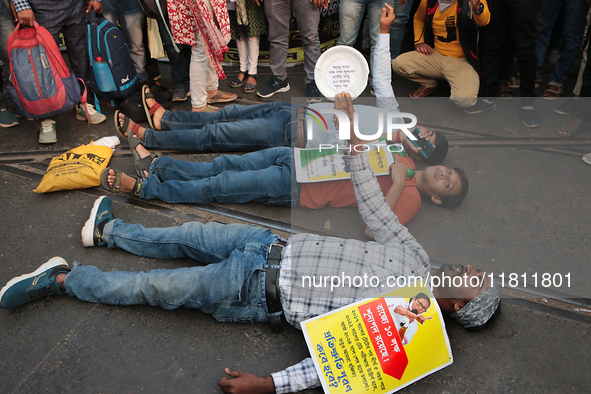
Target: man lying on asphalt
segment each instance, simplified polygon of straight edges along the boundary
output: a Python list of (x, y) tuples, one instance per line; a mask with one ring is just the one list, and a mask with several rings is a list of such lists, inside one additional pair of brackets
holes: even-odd
[[(244, 203), (252, 201), (275, 205), (291, 205), (293, 201), (305, 208), (318, 209), (326, 206), (339, 207), (353, 206), (357, 204), (351, 181), (347, 180), (302, 184), (300, 188), (292, 182), (293, 149), (288, 147), (276, 147), (241, 155), (223, 155), (210, 162), (187, 162), (167, 156), (158, 158), (155, 154), (149, 152), (134, 135), (129, 140), (136, 165), (137, 179), (113, 168), (106, 168), (101, 175), (101, 184), (107, 191), (127, 193), (145, 199), (158, 199), (170, 203), (188, 203), (205, 204), (214, 202), (223, 203)], [(446, 207), (457, 207), (468, 193), (468, 181), (463, 171), (442, 166), (432, 166), (417, 172), (413, 178), (407, 178), (407, 167), (415, 168), (411, 158), (396, 155), (397, 162), (390, 167), (390, 176), (379, 176), (378, 181), (389, 205), (402, 224), (406, 224), (420, 210), (422, 194), (434, 203)], [(349, 94), (337, 94), (334, 106), (338, 109), (353, 108)]]
[[(13, 308), (40, 297), (65, 293), (84, 301), (118, 305), (134, 305), (147, 304), (173, 309), (183, 306), (200, 310), (223, 322), (269, 322), (273, 328), (281, 326), (281, 314), (292, 325), (299, 328), (302, 321), (336, 309), (360, 299), (378, 296), (379, 289), (372, 287), (307, 288), (300, 279), (304, 276), (328, 276), (335, 275), (362, 276), (369, 273), (385, 284), (388, 277), (415, 276), (426, 278), (431, 269), (428, 255), (397, 218), (386, 202), (369, 165), (366, 154), (353, 151), (351, 161), (351, 178), (357, 198), (359, 213), (374, 235), (376, 242), (367, 242), (308, 234), (296, 234), (285, 241), (267, 229), (239, 224), (224, 225), (215, 223), (206, 224), (191, 222), (178, 227), (149, 229), (123, 222), (112, 215), (110, 199), (103, 196), (96, 201), (82, 232), (84, 246), (105, 245), (150, 258), (191, 258), (208, 265), (146, 272), (102, 272), (98, 268), (75, 263), (71, 269), (65, 260), (56, 256), (31, 273), (12, 279), (0, 291), (0, 307)], [(445, 286), (433, 287), (433, 293), (443, 313), (449, 314), (466, 328), (483, 327), (495, 313), (500, 301), (497, 290), (483, 274), (468, 266), (444, 266), (437, 272), (452, 277), (464, 277), (461, 287)], [(248, 373), (225, 370), (231, 379), (224, 378), (218, 383), (224, 392), (241, 393), (280, 393), (295, 392), (321, 385), (312, 361), (308, 359), (268, 377), (258, 377)], [(479, 277), (480, 287), (472, 287), (471, 277)], [(346, 112), (351, 116), (353, 110), (349, 100)], [(355, 146), (360, 142), (353, 136), (350, 142)]]

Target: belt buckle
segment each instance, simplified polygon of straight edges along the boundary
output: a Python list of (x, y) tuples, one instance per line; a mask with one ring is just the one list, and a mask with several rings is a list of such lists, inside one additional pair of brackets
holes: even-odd
[[(268, 258), (273, 259), (279, 259), (281, 258), (285, 247), (283, 245), (276, 243), (274, 243), (269, 246)], [(274, 256), (273, 251), (273, 246), (277, 246), (281, 248), (280, 251), (279, 253), (278, 251), (278, 256)]]

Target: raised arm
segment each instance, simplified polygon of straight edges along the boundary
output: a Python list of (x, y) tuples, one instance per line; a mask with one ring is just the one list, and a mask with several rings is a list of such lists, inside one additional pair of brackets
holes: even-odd
[(399, 112), (399, 106), (392, 88), (392, 72), (390, 50), (390, 42), (389, 29), (395, 17), (393, 8), (389, 4), (384, 4), (380, 21), (380, 33), (377, 38), (376, 47), (372, 55), (373, 56), (372, 63), (373, 86), (376, 96), (376, 106), (392, 112)]
[[(349, 145), (351, 149), (350, 157), (351, 173), (351, 180), (354, 188), (359, 211), (364, 222), (368, 226), (376, 241), (380, 243), (416, 242), (405, 227), (401, 225), (397, 217), (387, 204), (379, 185), (372, 171), (365, 153), (358, 154), (359, 139), (355, 134), (351, 125)], [(352, 122), (354, 111), (350, 96), (347, 92), (335, 95), (335, 107), (346, 113)]]

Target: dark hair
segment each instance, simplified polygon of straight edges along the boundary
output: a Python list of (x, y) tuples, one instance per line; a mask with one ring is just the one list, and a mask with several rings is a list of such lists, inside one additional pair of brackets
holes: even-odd
[(448, 142), (446, 137), (440, 132), (436, 132), (436, 136), (434, 145), (435, 149), (431, 155), (427, 158), (425, 158), (419, 154), (422, 162), (430, 166), (439, 164), (446, 158), (448, 151)]
[(431, 301), (429, 297), (426, 293), (421, 292), (417, 294), (412, 298), (414, 299), (418, 299), (418, 298), (422, 299), (426, 299), (429, 303), (429, 306), (426, 308), (429, 308), (431, 304)]
[(461, 205), (461, 203), (465, 198), (468, 194), (469, 186), (468, 180), (463, 170), (457, 168), (453, 168), (458, 175), (461, 185), (461, 190), (459, 194), (450, 195), (442, 197), (440, 197), (442, 202), (440, 205), (445, 208), (455, 208)]
[(500, 314), (501, 306), (500, 302), (496, 310), (490, 318), (483, 324), (479, 326), (466, 328), (464, 329), (471, 331), (479, 331), (487, 328), (491, 326), (497, 319)]

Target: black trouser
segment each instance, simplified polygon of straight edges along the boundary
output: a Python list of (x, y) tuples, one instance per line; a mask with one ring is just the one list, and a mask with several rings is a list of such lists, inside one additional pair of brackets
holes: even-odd
[(535, 44), (537, 32), (536, 23), (539, 0), (489, 0), (488, 4), (491, 12), (491, 20), (489, 24), (481, 29), (481, 50), (482, 72), (480, 96), (487, 97), (496, 97), (498, 93), (498, 80), (503, 58), (503, 51), (506, 35), (510, 33), (514, 39), (521, 80), (520, 87), (520, 96), (526, 98), (522, 100), (522, 105), (533, 105), (535, 94), (536, 56), (536, 49)]
[(88, 48), (86, 42), (86, 20), (85, 5), (83, 0), (28, 0), (34, 14), (37, 23), (47, 29), (59, 44), (59, 32), (63, 34), (69, 57), (70, 66), (76, 77), (86, 81), (88, 62)]

